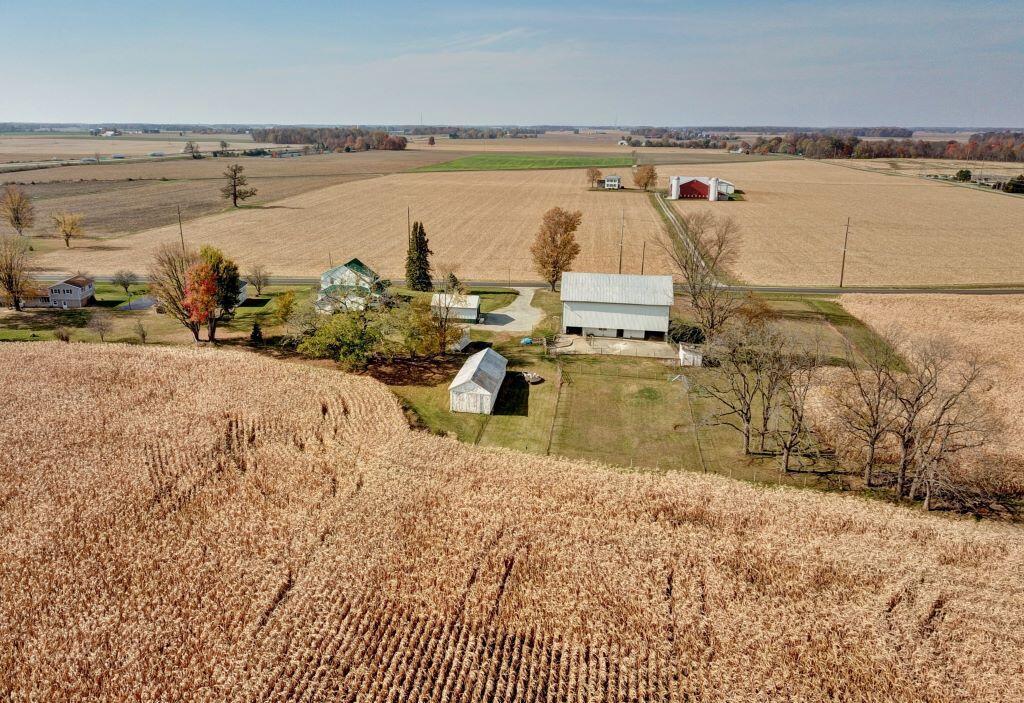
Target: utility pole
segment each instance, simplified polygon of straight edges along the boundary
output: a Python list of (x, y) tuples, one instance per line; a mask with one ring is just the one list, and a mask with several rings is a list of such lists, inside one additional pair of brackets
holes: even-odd
[(640, 274), (643, 275), (644, 273), (645, 255), (646, 243), (645, 239), (642, 243), (642, 248), (641, 269)]
[(179, 234), (183, 256), (186, 254), (186, 249), (183, 237), (183, 232), (181, 216), (180, 209), (180, 205), (177, 205), (177, 216), (179, 227)]
[(620, 275), (622, 272), (622, 266), (624, 231), (624, 208), (620, 212), (621, 221), (620, 219), (620, 234), (618, 272)]
[(411, 236), (411, 206), (407, 206), (407, 241)]
[(848, 217), (846, 225), (844, 240), (839, 287), (842, 288), (844, 284), (845, 266), (849, 234), (850, 222), (850, 218)]

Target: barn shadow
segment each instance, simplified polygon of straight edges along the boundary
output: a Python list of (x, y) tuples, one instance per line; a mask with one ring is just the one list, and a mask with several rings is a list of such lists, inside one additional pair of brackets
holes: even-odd
[(493, 415), (516, 416), (529, 416), (529, 403), (530, 385), (521, 372), (508, 372), (505, 377), (498, 395), (497, 401), (492, 413)]

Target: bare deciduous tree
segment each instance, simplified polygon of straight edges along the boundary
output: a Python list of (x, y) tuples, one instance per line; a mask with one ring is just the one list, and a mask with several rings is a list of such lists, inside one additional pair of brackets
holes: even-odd
[(554, 291), (563, 272), (571, 269), (572, 263), (580, 252), (580, 247), (575, 237), (575, 232), (581, 223), (582, 211), (569, 211), (556, 207), (549, 210), (544, 214), (541, 227), (531, 248), (531, 253), (537, 270)]
[(221, 188), (221, 193), (223, 198), (231, 200), (233, 207), (238, 207), (239, 200), (245, 200), (256, 195), (257, 191), (254, 187), (247, 187), (247, 178), (244, 174), (244, 167), (239, 164), (231, 164), (226, 170), (223, 175), (227, 181), (226, 185)]
[(723, 407), (722, 411), (714, 413), (708, 420), (713, 424), (730, 427), (742, 434), (744, 454), (749, 455), (750, 451), (755, 402), (759, 392), (759, 378), (753, 370), (757, 354), (750, 332), (746, 329), (728, 329), (718, 337), (713, 347), (713, 357), (719, 364), (711, 380), (699, 386), (701, 392), (717, 400)]
[(125, 292), (128, 299), (128, 307), (131, 308), (132, 293), (131, 288), (139, 283), (139, 277), (133, 272), (127, 269), (123, 269), (116, 272), (112, 278), (112, 283), (117, 286), (122, 288)]
[(785, 356), (781, 374), (779, 410), (781, 421), (774, 432), (781, 455), (781, 467), (784, 472), (790, 471), (793, 456), (805, 453), (815, 448), (816, 444), (807, 428), (807, 405), (810, 394), (816, 383), (818, 372), (822, 362), (819, 346), (815, 344), (814, 348), (810, 351)]
[(732, 293), (719, 284), (718, 275), (734, 263), (738, 254), (740, 230), (736, 222), (730, 217), (719, 219), (707, 211), (697, 211), (680, 216), (679, 220), (685, 235), (685, 239), (672, 238), (671, 244), (663, 247), (684, 279), (685, 293), (697, 318), (697, 322), (708, 341), (712, 341), (728, 321), (734, 317), (743, 305), (743, 298)]
[(24, 230), (29, 229), (34, 225), (35, 219), (34, 207), (28, 195), (14, 184), (6, 186), (3, 195), (0, 199), (0, 216), (20, 235), (24, 235)]
[(257, 296), (261, 296), (265, 287), (269, 285), (270, 273), (263, 265), (257, 264), (251, 267), (247, 273), (247, 280), (256, 290)]
[(601, 170), (595, 167), (589, 167), (586, 171), (586, 176), (589, 182), (591, 187), (594, 187), (597, 181), (601, 179), (603, 174), (602, 174)]
[(0, 289), (15, 311), (21, 311), (24, 299), (30, 294), (34, 285), (28, 273), (30, 250), (27, 241), (20, 236), (8, 235), (0, 235)]
[[(987, 384), (990, 365), (979, 353), (961, 354), (942, 340), (928, 340), (905, 346), (906, 370), (890, 372), (891, 384), (897, 404), (897, 418), (892, 431), (900, 445), (900, 460), (897, 472), (897, 495), (915, 500), (922, 497), (926, 511), (932, 507), (934, 497), (939, 493), (949, 495), (956, 492), (957, 484), (949, 470), (951, 457), (967, 449), (978, 449), (986, 443), (996, 426), (984, 403), (979, 403), (973, 395)], [(907, 486), (908, 473), (912, 474), (912, 482)]]
[(179, 246), (167, 243), (157, 249), (150, 271), (150, 291), (167, 314), (177, 320), (191, 332), (195, 341), (199, 342), (200, 323), (191, 319), (191, 314), (185, 305), (186, 289), (188, 272), (199, 260), (199, 254), (193, 250), (184, 250)]
[(83, 215), (76, 213), (65, 213), (53, 214), (51, 217), (56, 234), (63, 238), (66, 247), (70, 248), (70, 242), (72, 238), (84, 235)]
[(879, 336), (867, 340), (861, 345), (859, 356), (852, 346), (847, 346), (844, 356), (844, 365), (846, 372), (832, 394), (839, 422), (844, 431), (863, 444), (864, 451), (863, 468), (863, 480), (868, 487), (872, 486), (878, 448), (882, 439), (891, 429), (896, 419), (897, 404), (893, 390), (892, 370), (901, 364), (889, 337)]
[(113, 325), (111, 320), (106, 312), (97, 311), (92, 314), (86, 327), (91, 331), (97, 334), (100, 338), (101, 342), (105, 342), (105, 337), (113, 330)]

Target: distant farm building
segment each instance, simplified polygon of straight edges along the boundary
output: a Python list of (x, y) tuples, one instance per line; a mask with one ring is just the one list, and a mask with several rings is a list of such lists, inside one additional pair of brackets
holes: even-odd
[(315, 307), (322, 312), (332, 312), (342, 309), (364, 309), (369, 299), (376, 294), (380, 279), (376, 273), (357, 258), (354, 258), (344, 264), (332, 268), (322, 274), (320, 280), (320, 290)]
[(439, 317), (443, 315), (445, 319), (476, 323), (480, 316), (480, 297), (476, 295), (467, 295), (459, 293), (435, 293), (431, 300), (431, 310)]
[(240, 279), (239, 284), (238, 292), (237, 305), (240, 305), (245, 302), (248, 298), (248, 281), (244, 279)]
[(469, 357), (452, 382), (449, 387), (450, 401), (450, 408), (452, 412), (491, 414), (495, 406), (499, 392), (506, 374), (507, 360), (491, 348), (487, 348)]
[(79, 308), (86, 306), (95, 299), (95, 283), (93, 279), (79, 274), (42, 289), (32, 296), (25, 300), (26, 307), (47, 307), (64, 309)]
[(621, 189), (621, 177), (618, 175), (609, 175), (597, 180), (597, 187), (600, 188), (614, 190)]
[(669, 199), (675, 200), (680, 199), (702, 199), (711, 201), (728, 200), (735, 191), (735, 186), (731, 182), (715, 177), (702, 177), (672, 176), (669, 182)]
[(672, 277), (667, 275), (662, 276), (569, 272), (562, 275), (561, 290), (563, 333), (568, 334), (655, 340), (665, 340), (668, 331), (670, 312), (674, 299)]

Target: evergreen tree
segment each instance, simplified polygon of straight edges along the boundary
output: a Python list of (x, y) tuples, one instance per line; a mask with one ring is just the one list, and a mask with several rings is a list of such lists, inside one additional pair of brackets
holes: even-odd
[(250, 343), (254, 346), (262, 346), (264, 340), (262, 330), (259, 321), (254, 321), (250, 335)]
[(431, 252), (423, 223), (418, 221), (413, 223), (408, 245), (406, 265), (406, 276), (407, 284), (411, 289), (419, 291), (427, 291), (432, 289), (430, 264), (429, 259)]

